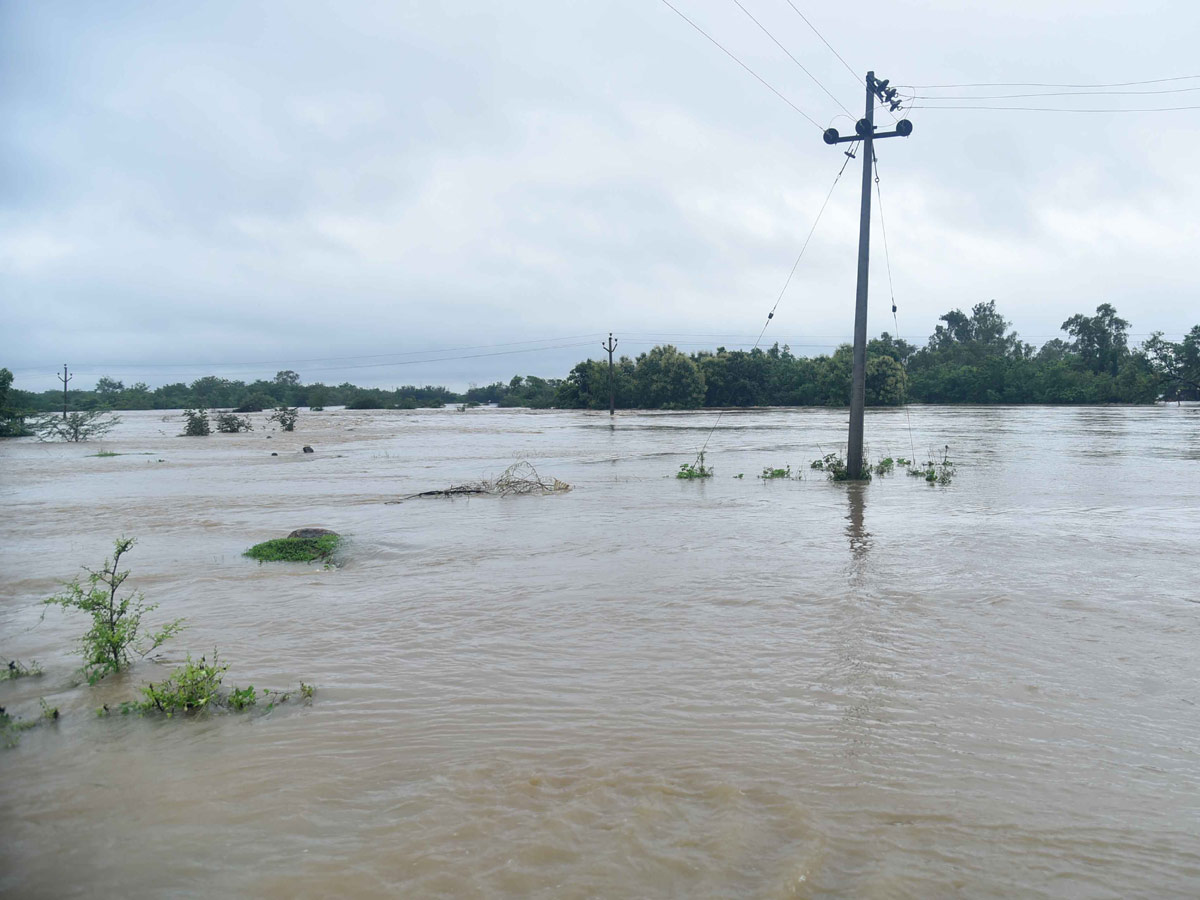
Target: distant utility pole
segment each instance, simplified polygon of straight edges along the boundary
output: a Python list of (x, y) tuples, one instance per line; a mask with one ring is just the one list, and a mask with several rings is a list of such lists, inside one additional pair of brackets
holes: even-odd
[(863, 472), (863, 449), (869, 259), (871, 204), (871, 171), (874, 159), (874, 140), (896, 136), (909, 136), (914, 128), (908, 119), (900, 120), (893, 131), (876, 133), (874, 125), (874, 111), (877, 99), (894, 111), (900, 108), (900, 101), (896, 99), (897, 89), (888, 87), (888, 79), (876, 80), (873, 71), (866, 74), (866, 96), (865, 117), (855, 124), (855, 135), (842, 137), (835, 128), (824, 131), (824, 141), (831, 145), (862, 140), (863, 164), (854, 338), (852, 386), (847, 458), (848, 477), (853, 480), (861, 480)]
[(68, 375), (68, 369), (67, 364), (64, 364), (63, 369), (63, 374), (57, 378), (63, 383), (64, 391), (64, 396), (63, 419), (67, 419), (68, 397), (68, 393), (67, 386), (69, 381), (73, 379), (73, 374)]
[(613, 335), (610, 331), (607, 343), (602, 343), (602, 348), (608, 351), (609, 363), (608, 367), (609, 375), (610, 416), (615, 415), (615, 390), (614, 373), (613, 354), (619, 341), (613, 339)]

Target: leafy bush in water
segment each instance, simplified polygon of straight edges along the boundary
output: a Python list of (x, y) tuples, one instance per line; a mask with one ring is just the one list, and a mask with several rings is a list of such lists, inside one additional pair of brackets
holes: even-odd
[(229, 665), (219, 663), (217, 652), (214, 648), (213, 661), (209, 664), (204, 656), (197, 662), (188, 655), (185, 665), (157, 685), (150, 683), (142, 689), (146, 699), (137, 706), (143, 711), (156, 710), (170, 717), (179, 712), (198, 711), (219, 698), (222, 678)]
[(278, 422), (282, 430), (290, 432), (293, 431), (298, 418), (298, 409), (294, 407), (289, 407), (283, 405), (276, 408), (268, 420)]
[(247, 416), (239, 416), (233, 413), (219, 413), (216, 418), (216, 423), (217, 431), (224, 433), (235, 433), (252, 430), (252, 424)]
[(714, 473), (714, 468), (704, 466), (704, 452), (702, 451), (695, 462), (682, 464), (675, 477), (679, 479), (696, 479), (713, 477)]
[(272, 397), (260, 392), (256, 392), (244, 398), (240, 404), (233, 410), (237, 413), (245, 413), (260, 412), (269, 407), (272, 407), (276, 402)]
[(188, 436), (205, 436), (211, 433), (210, 423), (207, 410), (203, 408), (193, 409), (184, 409), (183, 416), (185, 420), (185, 429), (183, 435)]
[(120, 417), (101, 410), (86, 411), (70, 413), (64, 418), (57, 414), (49, 414), (37, 417), (31, 424), (33, 432), (42, 441), (60, 440), (70, 442), (83, 442), (104, 436), (121, 421)]
[(761, 475), (757, 477), (763, 480), (782, 479), (792, 479), (792, 473), (789, 464), (784, 468), (780, 468), (764, 467)]
[(65, 585), (65, 591), (46, 600), (45, 604), (81, 611), (91, 615), (92, 626), (79, 640), (84, 662), (84, 673), (90, 683), (94, 684), (106, 675), (120, 670), (130, 664), (132, 651), (144, 657), (182, 629), (182, 620), (176, 620), (165, 625), (158, 631), (145, 636), (140, 633), (142, 617), (157, 608), (158, 604), (146, 604), (142, 593), (138, 590), (119, 598), (118, 592), (130, 573), (118, 571), (120, 559), (134, 544), (134, 538), (119, 538), (115, 543), (114, 555), (99, 572), (89, 570), (85, 585), (78, 578)]
[(942, 460), (930, 459), (922, 466), (911, 465), (908, 470), (909, 475), (915, 477), (922, 477), (929, 484), (949, 484), (956, 473), (955, 465), (948, 457), (948, 447), (945, 447)]
[(346, 404), (346, 410), (372, 410), (385, 408), (384, 402), (378, 398), (367, 395), (356, 397)]
[(245, 551), (244, 555), (261, 562), (268, 561), (288, 561), (309, 562), (330, 557), (336, 549), (340, 539), (338, 535), (324, 535), (316, 538), (279, 538), (260, 543)]
[[(827, 454), (820, 460), (815, 460), (810, 464), (810, 468), (826, 472), (831, 481), (850, 481), (850, 477), (847, 463), (839, 454), (831, 452)], [(862, 480), (871, 480), (872, 467), (864, 461)]]

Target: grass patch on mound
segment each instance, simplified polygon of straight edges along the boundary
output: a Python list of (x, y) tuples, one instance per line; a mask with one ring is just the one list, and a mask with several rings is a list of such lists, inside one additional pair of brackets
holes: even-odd
[(286, 561), (307, 562), (329, 559), (337, 548), (340, 540), (338, 535), (326, 535), (316, 538), (283, 538), (270, 540), (256, 545), (247, 550), (243, 555), (261, 562), (270, 561)]

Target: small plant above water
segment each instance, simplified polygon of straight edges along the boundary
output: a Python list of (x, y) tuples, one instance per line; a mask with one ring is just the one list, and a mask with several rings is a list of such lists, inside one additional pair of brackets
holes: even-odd
[(217, 413), (216, 420), (216, 427), (218, 432), (225, 433), (235, 433), (254, 430), (248, 416), (239, 416), (231, 412)]
[(291, 537), (275, 539), (260, 543), (245, 551), (244, 555), (260, 562), (275, 561), (309, 562), (330, 559), (340, 543), (340, 536), (333, 533), (316, 537)]
[(10, 660), (0, 676), (0, 679), (14, 680), (26, 677), (34, 677), (43, 675), (43, 670), (37, 660), (31, 660), (30, 665), (25, 665), (19, 660)]
[(929, 484), (949, 484), (956, 473), (956, 466), (948, 457), (949, 446), (945, 446), (941, 460), (930, 459), (922, 466), (911, 465), (907, 470), (910, 476), (923, 478)]
[(686, 463), (681, 465), (675, 477), (679, 479), (697, 479), (714, 477), (714, 468), (704, 466), (705, 453), (702, 450), (694, 463)]
[[(810, 464), (810, 468), (826, 472), (830, 480), (839, 482), (851, 480), (846, 462), (838, 453), (832, 452), (824, 455), (820, 460), (815, 460)], [(872, 467), (864, 460), (861, 480), (871, 480)]]
[(282, 405), (277, 407), (268, 420), (277, 422), (283, 431), (290, 432), (294, 430), (298, 417), (298, 408)]
[[(171, 718), (178, 714), (195, 714), (215, 709), (226, 709), (241, 712), (265, 702), (263, 706), (266, 712), (272, 710), (276, 704), (288, 702), (291, 693), (267, 689), (257, 690), (252, 686), (223, 690), (222, 681), (230, 665), (220, 662), (218, 651), (214, 648), (211, 663), (206, 656), (194, 661), (189, 654), (184, 665), (158, 684), (150, 683), (142, 687), (143, 700), (122, 702), (118, 708), (122, 714), (159, 715)], [(299, 692), (302, 699), (311, 703), (315, 690), (312, 685), (301, 682)], [(106, 704), (96, 711), (103, 718), (113, 711)]]
[(211, 429), (207, 410), (203, 408), (194, 409), (188, 408), (182, 414), (185, 420), (183, 436), (205, 436), (211, 434)]
[(891, 457), (886, 457), (872, 468), (873, 474), (880, 476), (884, 476), (892, 473), (897, 462)]
[[(761, 475), (757, 476), (762, 480), (783, 479), (792, 479), (793, 477), (790, 464), (783, 468), (764, 467)], [(799, 475), (796, 476), (798, 480)]]
[(122, 596), (117, 595), (131, 571), (119, 571), (120, 560), (136, 542), (131, 538), (120, 538), (115, 541), (113, 557), (98, 571), (84, 569), (89, 573), (82, 584), (79, 578), (66, 584), (63, 592), (47, 599), (44, 603), (87, 613), (91, 616), (92, 626), (80, 639), (80, 650), (84, 660), (83, 673), (91, 685), (109, 674), (127, 667), (132, 661), (132, 653), (144, 657), (182, 629), (182, 619), (167, 623), (158, 631), (145, 636), (141, 632), (142, 617), (157, 608), (158, 604), (147, 604), (142, 593), (138, 590)]

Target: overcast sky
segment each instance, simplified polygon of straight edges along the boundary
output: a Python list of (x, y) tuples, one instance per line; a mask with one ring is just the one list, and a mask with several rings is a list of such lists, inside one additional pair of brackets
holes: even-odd
[[(70, 362), (79, 388), (104, 375), (156, 385), (212, 373), (249, 380), (292, 367), (307, 381), (466, 386), (526, 373), (560, 377), (611, 329), (631, 355), (668, 340), (685, 349), (752, 344), (845, 157), (820, 139), (827, 124), (850, 133), (854, 121), (731, 0), (671, 1), (819, 125), (807, 120), (658, 0), (359, 3), (0, 2), (0, 284), (3, 300), (0, 360), (27, 390), (56, 387), (55, 368)], [(901, 335), (923, 342), (942, 312), (992, 298), (1028, 341), (1044, 343), (1068, 316), (1112, 302), (1139, 338), (1156, 329), (1177, 336), (1200, 320), (1195, 256), (1200, 245), (1200, 109), (1126, 114), (928, 109), (915, 100), (913, 136), (877, 144)], [(821, 4), (792, 0), (856, 72), (870, 68), (899, 85), (1023, 82), (1088, 85), (1197, 75), (1200, 4), (1183, 0), (1120, 0)], [(852, 332), (860, 173), (856, 159), (844, 173), (767, 334), (801, 353), (826, 352)], [(863, 87), (785, 0), (740, 1), (851, 113), (863, 115)], [(1110, 108), (1200, 106), (1200, 78), (1113, 89), (1172, 93), (992, 100), (992, 105)], [(873, 236), (871, 333), (894, 331), (878, 217)], [(1031, 92), (1032, 88), (918, 90), (952, 97)]]

